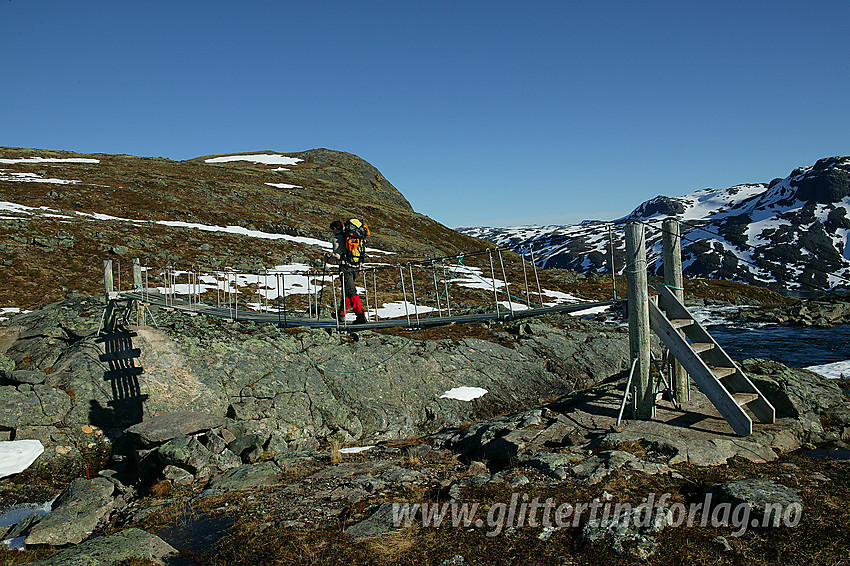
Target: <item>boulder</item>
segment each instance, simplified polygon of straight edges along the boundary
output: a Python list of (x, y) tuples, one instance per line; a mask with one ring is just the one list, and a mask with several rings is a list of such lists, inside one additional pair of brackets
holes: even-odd
[(588, 521), (583, 528), (582, 533), (583, 538), (593, 543), (609, 540), (612, 549), (619, 554), (630, 554), (641, 559), (645, 559), (654, 554), (659, 544), (657, 537), (659, 533), (672, 524), (673, 520), (672, 512), (666, 508), (647, 504), (643, 504), (615, 516), (596, 520)]
[(210, 467), (212, 454), (198, 439), (193, 436), (178, 436), (170, 440), (158, 448), (157, 452), (161, 461), (166, 465), (177, 466), (188, 470), (195, 473)]
[(131, 528), (106, 536), (94, 538), (79, 545), (62, 550), (43, 560), (32, 563), (32, 566), (107, 566), (134, 560), (140, 563), (169, 564), (175, 558), (179, 556), (177, 551), (157, 536), (137, 528)]
[(166, 442), (180, 436), (185, 436), (222, 426), (227, 422), (225, 418), (188, 411), (178, 411), (158, 415), (145, 420), (126, 429), (126, 433), (140, 440), (142, 444), (149, 446)]
[(769, 519), (771, 526), (778, 526), (787, 509), (794, 505), (801, 512), (803, 508), (803, 501), (798, 491), (767, 478), (753, 478), (727, 482), (713, 486), (707, 493), (712, 494), (711, 505), (715, 506), (721, 504), (731, 504), (733, 510), (737, 505), (747, 505), (749, 509), (749, 516), (760, 525), (764, 525), (764, 519)]
[(367, 518), (345, 529), (346, 534), (356, 540), (359, 540), (380, 535), (396, 527), (393, 522), (393, 503), (387, 502), (382, 504)]
[(85, 540), (96, 527), (113, 509), (112, 495), (115, 487), (113, 483), (107, 479), (98, 477), (90, 480), (82, 478), (76, 479), (61, 493), (53, 504), (51, 512), (34, 526), (25, 540), (25, 544), (30, 545), (44, 544), (55, 546), (62, 546), (68, 544), (77, 544)]
[(266, 461), (256, 464), (248, 464), (240, 466), (226, 473), (213, 478), (210, 483), (210, 488), (215, 491), (228, 491), (240, 489), (247, 489), (256, 487), (276, 485), (282, 481), (283, 475), (279, 467), (272, 461)]

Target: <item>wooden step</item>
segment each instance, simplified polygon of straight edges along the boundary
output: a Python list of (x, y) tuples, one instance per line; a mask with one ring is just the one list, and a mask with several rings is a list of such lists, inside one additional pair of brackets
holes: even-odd
[(692, 319), (670, 319), (669, 321), (672, 326), (677, 329), (692, 325), (695, 321)]
[(734, 374), (737, 370), (736, 368), (722, 367), (720, 368), (711, 368), (711, 370), (716, 379), (720, 380), (730, 375)]
[(701, 343), (694, 343), (690, 344), (691, 348), (695, 353), (699, 353), (713, 349), (715, 347), (714, 343), (703, 342)]
[(742, 406), (759, 399), (759, 393), (751, 393), (739, 392), (737, 393), (733, 393), (731, 394), (733, 398), (739, 406)]

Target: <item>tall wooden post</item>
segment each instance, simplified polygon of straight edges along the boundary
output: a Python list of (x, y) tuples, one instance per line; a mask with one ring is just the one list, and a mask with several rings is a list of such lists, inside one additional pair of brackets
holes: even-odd
[(639, 223), (631, 223), (626, 226), (626, 268), (628, 291), (629, 336), (631, 359), (637, 358), (632, 393), (636, 403), (636, 418), (645, 420), (653, 418), (655, 414), (654, 392), (650, 378), (650, 328), (649, 317), (646, 250), (643, 225)]
[[(135, 257), (132, 261), (133, 286), (132, 290), (136, 292), (141, 292), (143, 288), (141, 267), (139, 258)], [(146, 324), (146, 320), (143, 301), (137, 300), (135, 304), (137, 316), (137, 322), (140, 326), (144, 326)]]
[[(683, 277), (681, 251), (681, 230), (680, 223), (673, 219), (666, 219), (663, 224), (663, 259), (665, 284), (669, 287), (680, 301), (684, 301)], [(677, 402), (682, 403), (690, 400), (689, 378), (681, 364), (673, 358), (671, 362), (672, 384)]]
[(112, 265), (112, 259), (104, 259), (103, 261), (104, 283), (105, 299), (108, 303), (114, 290), (113, 270)]
[(103, 316), (103, 320), (102, 329), (108, 334), (114, 331), (117, 323), (117, 317), (114, 298), (115, 298), (112, 265), (112, 259), (104, 259), (103, 264), (105, 301), (105, 308)]

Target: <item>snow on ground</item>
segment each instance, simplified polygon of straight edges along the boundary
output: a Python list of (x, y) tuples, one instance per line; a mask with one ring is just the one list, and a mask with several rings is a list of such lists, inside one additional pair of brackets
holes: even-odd
[(55, 178), (44, 178), (37, 174), (33, 173), (26, 173), (10, 172), (6, 170), (0, 170), (0, 181), (24, 182), (56, 184), (64, 185), (73, 184), (77, 184), (81, 182), (80, 180), (67, 180)]
[(283, 183), (269, 183), (267, 182), (264, 184), (275, 188), (286, 189), (303, 188), (302, 186), (294, 185)]
[[(165, 226), (195, 229), (210, 232), (228, 233), (271, 240), (284, 240), (300, 244), (316, 246), (329, 250), (331, 246), (329, 241), (312, 238), (276, 233), (270, 233), (257, 230), (252, 230), (239, 226), (219, 226), (185, 222), (160, 220), (156, 221), (142, 220), (118, 217), (97, 213), (90, 213), (75, 211), (77, 215), (88, 219), (102, 221), (119, 221), (142, 225), (147, 224), (157, 224)], [(51, 216), (63, 218), (70, 218), (65, 215), (60, 215), (57, 211), (44, 206), (37, 208), (10, 202), (0, 202), (0, 211), (31, 215), (39, 212), (44, 216)], [(395, 252), (366, 247), (366, 253), (389, 254), (395, 254)]]
[(40, 441), (36, 440), (19, 440), (17, 441), (0, 441), (0, 478), (19, 473), (26, 469), (43, 453), (44, 449)]
[(369, 446), (364, 446), (344, 448), (339, 449), (340, 454), (354, 454), (363, 452), (371, 449), (375, 447), (374, 445), (367, 445)]
[(54, 158), (32, 157), (27, 158), (0, 159), (0, 163), (7, 164), (16, 164), (20, 163), (27, 164), (54, 163), (100, 163), (99, 159), (87, 158)]
[(499, 301), (499, 305), (503, 308), (509, 310), (517, 311), (528, 310), (529, 308), (527, 304), (520, 303), (511, 301)]
[(0, 309), (0, 322), (8, 320), (10, 318), (6, 315), (25, 313), (32, 312), (28, 310), (21, 311), (21, 309), (17, 307), (5, 307)]
[(229, 162), (244, 161), (261, 164), (278, 165), (294, 165), (304, 160), (297, 158), (289, 157), (277, 154), (256, 154), (254, 155), (235, 155), (212, 158), (204, 160), (207, 163), (224, 163)]
[(589, 315), (600, 314), (609, 310), (611, 305), (604, 305), (581, 310), (568, 313), (572, 316), (585, 316)]
[(850, 377), (850, 360), (847, 360), (833, 363), (807, 367), (805, 369), (814, 372), (831, 379), (837, 379), (843, 377)]
[(439, 398), (453, 399), (463, 401), (470, 401), (483, 396), (488, 392), (487, 390), (479, 387), (456, 387), (442, 394)]

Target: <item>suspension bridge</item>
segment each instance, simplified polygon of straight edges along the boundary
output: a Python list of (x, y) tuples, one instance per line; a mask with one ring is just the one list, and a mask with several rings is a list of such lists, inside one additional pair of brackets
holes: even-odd
[[(364, 285), (357, 290), (363, 293), (371, 320), (357, 326), (336, 318), (322, 318), (322, 312), (334, 312), (342, 293), (342, 278), (326, 267), (322, 270), (290, 268), (243, 274), (230, 270), (175, 269), (172, 265), (155, 271), (140, 265), (138, 258), (133, 261), (131, 289), (122, 290), (119, 276), (118, 291), (114, 290), (112, 260), (104, 260), (104, 286), (106, 302), (102, 324), (109, 332), (121, 326), (122, 303), (125, 324), (136, 314), (137, 324), (144, 324), (151, 307), (185, 313), (190, 316), (202, 314), (229, 320), (273, 324), (279, 327), (308, 327), (347, 330), (401, 327), (416, 330), (434, 326), (482, 321), (506, 321), (556, 313), (579, 313), (607, 309), (619, 302), (614, 278), (612, 300), (586, 302), (561, 291), (544, 290), (532, 252), (528, 262), (523, 254), (507, 263), (499, 247), (456, 256), (400, 263), (367, 265), (359, 274)], [(645, 226), (637, 221), (626, 226), (626, 264), (631, 367), (619, 413), (618, 424), (630, 398), (634, 418), (653, 419), (660, 385), (650, 372), (652, 364), (678, 408), (690, 400), (689, 378), (693, 380), (738, 435), (747, 436), (752, 432), (753, 416), (762, 423), (774, 423), (775, 408), (684, 306), (681, 254), (681, 230), (677, 221), (666, 220), (663, 231), (664, 285), (658, 287), (658, 297), (650, 301), (648, 292)], [(660, 368), (650, 350), (650, 331), (654, 332), (666, 347)], [(334, 300), (330, 307), (324, 304), (325, 298)]]
[(484, 321), (507, 321), (557, 313), (592, 313), (602, 311), (621, 302), (615, 298), (602, 301), (583, 301), (564, 292), (542, 287), (531, 249), (529, 262), (524, 255), (508, 263), (498, 247), (455, 256), (392, 264), (366, 264), (358, 275), (357, 287), (364, 299), (367, 322), (354, 325), (351, 320), (330, 317), (342, 297), (342, 282), (335, 265), (328, 264), (321, 270), (291, 266), (244, 274), (233, 270), (206, 270), (198, 266), (182, 269), (172, 266), (151, 268), (134, 259), (132, 264), (133, 282), (129, 289), (122, 289), (119, 268), (118, 291), (113, 290), (112, 260), (104, 260), (104, 281), (108, 299), (135, 302), (137, 309), (127, 309), (126, 315), (135, 314), (137, 323), (142, 324), (151, 307), (195, 316), (201, 314), (226, 320), (271, 324), (282, 328), (299, 327), (327, 328), (348, 331), (399, 327), (412, 330), (437, 326)]

